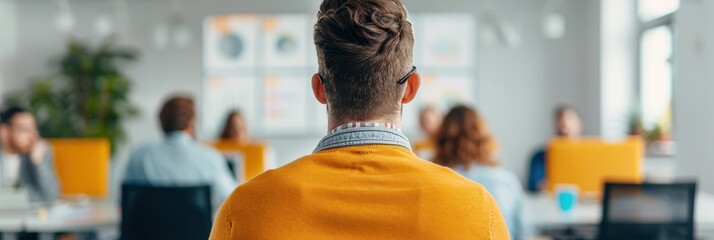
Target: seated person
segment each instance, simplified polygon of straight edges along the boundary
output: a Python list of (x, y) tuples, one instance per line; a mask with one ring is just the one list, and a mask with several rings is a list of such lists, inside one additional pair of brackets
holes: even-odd
[(181, 186), (207, 184), (211, 186), (213, 205), (216, 210), (237, 184), (229, 172), (222, 155), (213, 149), (201, 144), (194, 139), (195, 127), (194, 101), (188, 97), (178, 96), (170, 99), (163, 106), (159, 114), (160, 122), (166, 138), (161, 142), (146, 145), (137, 149), (131, 154), (124, 179), (124, 183), (143, 183), (161, 186)]
[(414, 144), (414, 152), (420, 157), (425, 159), (429, 159), (433, 158), (434, 152), (434, 138), (435, 138), (441, 123), (443, 117), (439, 109), (434, 106), (429, 105), (422, 108), (419, 114), (419, 120), (420, 128), (424, 136), (424, 138)]
[[(576, 109), (572, 107), (563, 105), (557, 108), (555, 112), (555, 119), (556, 137), (567, 138), (577, 138), (581, 136), (582, 128), (582, 124), (578, 113)], [(546, 172), (546, 147), (542, 147), (531, 157), (528, 178), (528, 191), (533, 193), (538, 192), (545, 188)]]
[(237, 111), (231, 111), (226, 119), (224, 126), (219, 139), (223, 140), (234, 141), (243, 144), (250, 143), (251, 139), (248, 131), (246, 122), (241, 112)]
[(495, 200), (482, 186), (460, 176), (449, 169), (419, 159), (411, 150), (410, 143), (400, 130), (401, 107), (414, 99), (420, 84), (420, 78), (412, 64), (414, 38), (405, 8), (399, 0), (325, 0), (321, 4), (314, 33), (320, 71), (311, 78), (313, 93), (318, 102), (327, 105), (329, 132), (317, 146), (313, 153), (280, 168), (263, 173), (237, 188), (220, 209), (210, 239), (480, 239), (509, 239), (508, 232)]
[(512, 239), (523, 239), (523, 210), (522, 206), (523, 196), (523, 189), (516, 175), (509, 171), (499, 166), (499, 162), (495, 156), (496, 143), (491, 135), (485, 121), (476, 110), (463, 106), (457, 106), (448, 113), (439, 132), (436, 137), (437, 150), (434, 162), (440, 165), (452, 168), (457, 172), (470, 179), (481, 184), (493, 195), (497, 202), (508, 226)]
[(27, 190), (30, 201), (34, 202), (51, 203), (58, 198), (59, 192), (59, 185), (55, 172), (52, 149), (49, 144), (41, 139), (38, 133), (35, 117), (27, 110), (17, 107), (9, 107), (0, 114), (0, 142), (3, 146), (0, 149), (0, 189), (13, 190), (20, 189)]

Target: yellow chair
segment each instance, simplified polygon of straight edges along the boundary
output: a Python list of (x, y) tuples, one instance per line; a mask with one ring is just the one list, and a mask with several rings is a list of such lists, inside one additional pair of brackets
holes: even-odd
[(554, 192), (557, 185), (562, 184), (572, 184), (578, 186), (580, 193), (599, 195), (602, 191), (605, 181), (634, 182), (641, 182), (643, 178), (643, 165), (644, 143), (641, 138), (630, 138), (616, 142), (610, 142), (594, 138), (586, 139), (555, 139), (551, 141), (547, 151), (546, 163), (547, 177), (547, 188), (550, 192)]
[(93, 197), (106, 197), (108, 193), (109, 169), (110, 156), (111, 154), (109, 141), (106, 139), (50, 139), (49, 141), (53, 148), (55, 165), (56, 170), (60, 183), (62, 195), (87, 195)]
[(415, 154), (421, 158), (429, 161), (433, 160), (434, 155), (436, 151), (435, 145), (434, 142), (429, 139), (423, 139), (418, 141), (417, 141), (413, 144), (412, 149)]
[(237, 152), (242, 154), (244, 166), (243, 180), (249, 180), (267, 170), (268, 166), (268, 149), (267, 145), (259, 143), (242, 144), (232, 141), (218, 141), (211, 144), (217, 149), (217, 150), (225, 154), (235, 153)]

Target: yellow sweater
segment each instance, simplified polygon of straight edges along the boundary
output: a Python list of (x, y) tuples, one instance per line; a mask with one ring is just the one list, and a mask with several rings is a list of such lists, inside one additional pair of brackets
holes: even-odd
[(231, 239), (499, 239), (509, 239), (507, 228), (494, 199), (482, 186), (460, 176), (449, 169), (438, 166), (418, 158), (406, 148), (386, 145), (369, 145), (348, 147), (326, 150), (302, 158), (281, 168), (263, 173), (237, 188), (222, 206), (214, 223), (210, 239), (216, 240)]

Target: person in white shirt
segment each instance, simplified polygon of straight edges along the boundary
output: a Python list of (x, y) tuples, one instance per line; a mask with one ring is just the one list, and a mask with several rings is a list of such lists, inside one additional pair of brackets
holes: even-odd
[(29, 196), (30, 201), (49, 203), (57, 199), (59, 192), (59, 184), (55, 172), (53, 161), (53, 154), (49, 144), (42, 140), (39, 135), (37, 129), (36, 121), (32, 113), (22, 108), (16, 107), (9, 107), (0, 114), (0, 143), (2, 147), (0, 149), (0, 188), (7, 190), (14, 190), (21, 189), (27, 191)]

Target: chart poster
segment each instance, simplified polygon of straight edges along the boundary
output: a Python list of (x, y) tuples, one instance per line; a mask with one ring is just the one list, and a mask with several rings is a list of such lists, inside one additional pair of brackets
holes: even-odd
[(229, 112), (232, 111), (240, 111), (244, 116), (250, 128), (252, 123), (256, 123), (256, 112), (255, 108), (256, 104), (256, 79), (253, 77), (235, 77), (219, 75), (210, 75), (205, 80), (202, 114), (201, 120), (205, 137), (210, 139), (218, 136), (224, 125)]
[(464, 104), (468, 104), (474, 102), (474, 93), (473, 95), (474, 80), (465, 75), (453, 75), (431, 74), (424, 74), (422, 77), (422, 85), (420, 89), (421, 93), (420, 102), (422, 106), (430, 105), (438, 107), (446, 112), (455, 105)]
[(423, 14), (418, 21), (418, 28), (415, 32), (417, 33), (418, 54), (420, 58), (420, 62), (426, 67), (448, 67), (452, 68), (465, 67), (473, 67), (475, 51), (477, 42), (475, 38), (476, 24), (475, 17), (471, 14)]
[(264, 81), (264, 90), (263, 95), (264, 99), (263, 114), (264, 131), (269, 134), (288, 133), (307, 133), (307, 103), (308, 83), (303, 76), (286, 76), (272, 75), (266, 77)]
[(264, 42), (263, 47), (265, 66), (272, 67), (303, 67), (308, 65), (308, 35), (309, 31), (306, 32), (308, 19), (305, 15), (291, 14), (286, 15), (280, 15), (268, 16), (264, 18), (262, 26), (264, 37)]
[(204, 22), (204, 68), (210, 70), (218, 70), (251, 67), (256, 66), (256, 51), (258, 44), (258, 17), (255, 15), (226, 15), (224, 16), (214, 16), (206, 18)]

